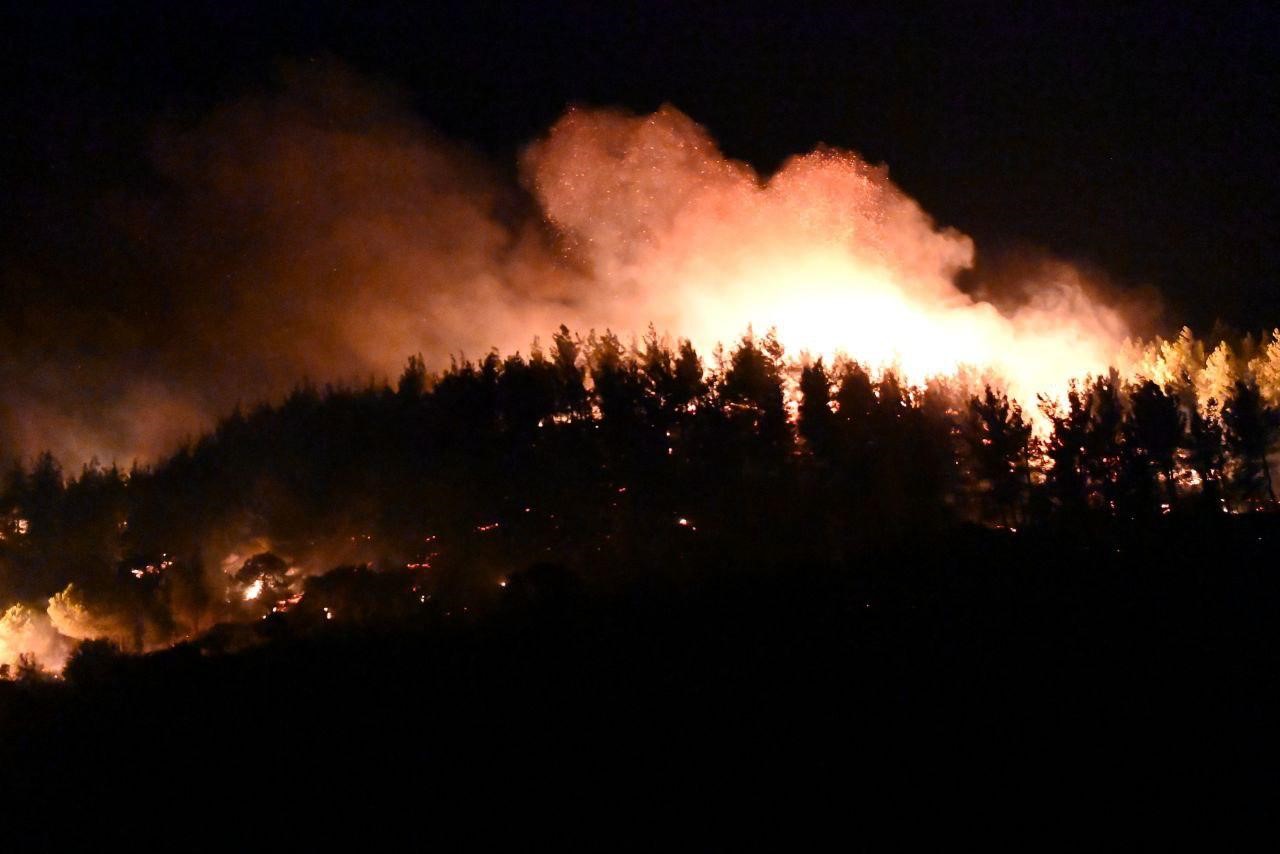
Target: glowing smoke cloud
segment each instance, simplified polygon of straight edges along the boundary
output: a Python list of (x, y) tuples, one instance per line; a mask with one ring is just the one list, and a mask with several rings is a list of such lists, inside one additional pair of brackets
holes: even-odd
[(587, 262), (595, 278), (593, 320), (629, 330), (648, 320), (691, 337), (704, 348), (736, 337), (750, 322), (760, 329), (775, 325), (788, 350), (825, 354), (843, 352), (873, 366), (897, 365), (913, 381), (954, 372), (959, 364), (995, 370), (1022, 399), (1033, 400), (1037, 391), (1058, 391), (1070, 377), (1103, 370), (1117, 357), (1126, 329), (1118, 314), (1088, 299), (1079, 273), (1066, 265), (1045, 265), (1042, 279), (1029, 284), (1034, 297), (1010, 317), (957, 289), (955, 275), (973, 263), (973, 242), (953, 229), (939, 229), (914, 201), (892, 184), (884, 168), (871, 166), (852, 153), (826, 149), (792, 159), (766, 181), (745, 165), (724, 159), (705, 131), (677, 110), (667, 106), (651, 116), (635, 117), (607, 111), (570, 111), (524, 156), (525, 175), (550, 221), (565, 234), (570, 251)]
[(49, 671), (60, 671), (65, 663), (74, 642), (59, 632), (46, 614), (20, 604), (13, 604), (0, 615), (0, 666), (14, 667), (19, 665), (21, 656), (28, 655), (40, 666)]
[[(49, 447), (72, 469), (95, 454), (105, 461), (157, 456), (241, 403), (279, 396), (302, 379), (350, 381), (395, 375), (410, 353), (421, 352), (431, 368), (461, 351), (477, 357), (494, 346), (509, 353), (562, 323), (580, 331), (609, 327), (626, 337), (650, 325), (693, 340), (704, 353), (747, 329), (775, 327), (790, 353), (847, 354), (875, 367), (896, 364), (913, 382), (969, 365), (1001, 375), (1023, 401), (1119, 360), (1126, 329), (1117, 312), (1090, 298), (1083, 275), (1065, 264), (1047, 264), (1019, 289), (1028, 298), (1006, 313), (959, 290), (955, 278), (975, 262), (970, 238), (939, 226), (878, 167), (849, 152), (825, 148), (792, 159), (771, 177), (724, 157), (703, 127), (670, 106), (644, 117), (607, 110), (571, 109), (520, 157), (520, 189), (471, 153), (436, 136), (410, 115), (396, 95), (338, 69), (287, 70), (280, 91), (230, 103), (192, 126), (164, 129), (155, 141), (156, 190), (103, 204), (106, 238), (91, 245), (117, 248), (129, 263), (113, 262), (128, 298), (106, 298), (91, 308), (50, 302), (59, 289), (24, 285), (21, 322), (0, 339), (0, 451), (30, 456)], [(75, 639), (104, 636), (145, 649), (166, 641), (165, 621), (129, 619), (129, 609), (91, 608), (78, 590), (68, 588), (50, 599), (47, 613), (18, 607), (0, 621), (0, 660), (11, 663), (26, 650), (56, 669)], [(96, 257), (80, 262), (95, 276)]]
[[(957, 290), (954, 277), (973, 263), (974, 247), (966, 235), (938, 227), (886, 174), (852, 153), (826, 149), (792, 159), (768, 179), (721, 154), (705, 130), (671, 106), (639, 118), (609, 110), (572, 109), (521, 156), (522, 192), (467, 150), (441, 139), (409, 114), (395, 94), (337, 69), (291, 69), (276, 92), (232, 102), (192, 126), (164, 128), (155, 141), (155, 190), (103, 204), (101, 251), (118, 251), (116, 284), (104, 280), (101, 305), (41, 304), (60, 289), (23, 285), (23, 325), (0, 343), (0, 433), (8, 451), (29, 456), (48, 446), (73, 470), (92, 455), (127, 465), (134, 456), (153, 457), (205, 428), (236, 404), (279, 396), (303, 378), (360, 382), (397, 374), (407, 354), (422, 352), (429, 367), (446, 365), (450, 354), (514, 350), (563, 323), (581, 331), (608, 326), (624, 336), (650, 324), (695, 341), (704, 352), (746, 330), (776, 326), (791, 353), (843, 351), (875, 365), (896, 361), (913, 380), (965, 364), (990, 366), (1024, 398), (1111, 362), (1126, 329), (1116, 313), (1086, 297), (1081, 274), (1066, 265), (1047, 266), (1025, 287), (1033, 296), (1008, 315)], [(100, 275), (96, 257), (79, 261), (89, 281)]]

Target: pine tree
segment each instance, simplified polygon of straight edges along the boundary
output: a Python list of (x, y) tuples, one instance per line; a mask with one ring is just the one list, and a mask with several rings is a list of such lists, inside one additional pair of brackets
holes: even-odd
[(1191, 407), (1188, 413), (1186, 439), (1187, 465), (1200, 476), (1202, 507), (1212, 513), (1222, 510), (1222, 482), (1224, 463), (1224, 436), (1216, 400), (1210, 399), (1206, 404), (1203, 414), (1197, 407)]
[(1266, 405), (1256, 382), (1237, 381), (1232, 396), (1223, 407), (1223, 420), (1227, 445), (1235, 464), (1235, 482), (1246, 497), (1264, 495), (1272, 501), (1276, 500), (1267, 453), (1274, 438), (1277, 426), (1277, 412)]
[(1149, 492), (1148, 484), (1158, 475), (1163, 481), (1167, 500), (1171, 505), (1175, 500), (1174, 469), (1177, 453), (1183, 438), (1183, 421), (1177, 398), (1152, 381), (1148, 380), (1130, 390), (1131, 415), (1126, 424), (1126, 448), (1134, 466), (1134, 476), (1140, 480), (1140, 491)]
[(798, 431), (815, 455), (826, 458), (830, 455), (835, 429), (835, 415), (832, 410), (832, 381), (820, 357), (816, 362), (803, 366), (799, 386), (801, 397), (798, 412)]
[(1055, 401), (1040, 397), (1041, 410), (1054, 426), (1044, 449), (1051, 465), (1047, 473), (1047, 484), (1055, 502), (1068, 517), (1078, 515), (1087, 508), (1089, 491), (1086, 470), (1086, 444), (1088, 437), (1090, 416), (1087, 401), (1073, 380), (1069, 388), (1065, 409)]
[(971, 397), (963, 434), (979, 481), (985, 484), (996, 510), (1006, 525), (1013, 524), (1030, 484), (1030, 448), (1032, 429), (1030, 422), (1025, 419), (1021, 408), (1003, 393), (997, 394), (988, 384), (983, 395)]

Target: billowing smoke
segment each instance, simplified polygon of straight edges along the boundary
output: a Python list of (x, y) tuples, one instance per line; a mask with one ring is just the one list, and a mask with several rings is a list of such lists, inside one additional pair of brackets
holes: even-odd
[[(165, 124), (155, 133), (150, 175), (100, 203), (77, 256), (46, 266), (4, 265), (0, 279), (8, 307), (0, 325), (0, 455), (28, 457), (48, 448), (74, 473), (83, 461), (153, 459), (207, 428), (237, 405), (278, 398), (301, 381), (359, 383), (394, 376), (412, 353), (441, 368), (452, 355), (518, 350), (563, 323), (579, 331), (611, 329), (625, 339), (650, 325), (691, 339), (704, 354), (748, 328), (774, 328), (790, 353), (846, 354), (874, 367), (894, 365), (913, 382), (968, 366), (1000, 376), (1023, 400), (1116, 361), (1128, 328), (1080, 270), (1060, 262), (1027, 264), (1012, 281), (994, 278), (959, 288), (958, 277), (972, 276), (976, 249), (968, 236), (937, 224), (878, 167), (847, 151), (825, 148), (791, 159), (770, 177), (723, 156), (707, 131), (672, 106), (643, 117), (606, 109), (572, 109), (520, 154), (514, 175), (432, 132), (386, 87), (332, 67), (286, 68), (274, 90), (238, 99), (193, 122)], [(346, 531), (280, 557), (229, 522), (225, 537), (207, 531), (200, 561), (160, 557), (132, 568), (122, 583), (75, 584), (9, 609), (0, 620), (0, 664), (19, 665), (22, 652), (55, 671), (78, 640), (105, 637), (129, 650), (152, 649), (226, 619), (258, 619), (299, 599), (305, 578), (339, 563), (372, 560)]]
[(1091, 299), (1082, 273), (1063, 263), (1041, 264), (1019, 283), (1020, 303), (1009, 315), (960, 291), (956, 276), (974, 263), (974, 243), (955, 229), (941, 228), (889, 179), (886, 168), (870, 165), (853, 153), (825, 148), (791, 159), (767, 180), (745, 165), (725, 159), (704, 129), (674, 108), (665, 107), (653, 115), (637, 117), (606, 111), (570, 111), (524, 155), (524, 173), (543, 211), (575, 256), (584, 260), (593, 276), (591, 318), (625, 330), (646, 319), (689, 336), (703, 347), (731, 340), (750, 322), (758, 328), (777, 327), (781, 341), (793, 352), (845, 353), (873, 366), (895, 366), (916, 382), (966, 366), (993, 370), (1026, 399), (1061, 386), (1069, 376), (1102, 370), (1114, 359), (1127, 328), (1117, 312)]
[(974, 263), (974, 244), (963, 234), (939, 226), (879, 168), (848, 152), (823, 148), (793, 159), (768, 179), (722, 155), (706, 131), (671, 106), (645, 117), (606, 110), (571, 109), (520, 157), (520, 187), (468, 150), (442, 139), (412, 116), (394, 92), (336, 68), (286, 70), (277, 89), (232, 102), (193, 124), (166, 126), (157, 133), (150, 186), (103, 202), (99, 240), (111, 260), (79, 274), (100, 279), (102, 297), (77, 305), (52, 284), (26, 280), (0, 349), (0, 451), (27, 456), (49, 447), (71, 468), (93, 456), (125, 463), (165, 452), (235, 406), (281, 395), (300, 380), (358, 382), (395, 374), (408, 354), (422, 352), (429, 366), (445, 364), (450, 354), (526, 348), (533, 336), (564, 323), (579, 330), (608, 327), (625, 336), (653, 323), (707, 348), (735, 337), (749, 324), (776, 328), (790, 351), (843, 352), (875, 364), (895, 363), (914, 379), (968, 364), (991, 367), (1024, 396), (1109, 363), (1127, 329), (1116, 312), (1088, 297), (1082, 274), (1063, 264), (1044, 265), (1022, 283), (1019, 306), (1006, 313), (957, 289), (956, 275)]
[(36, 281), (18, 283), (21, 297), (1, 346), (4, 387), (0, 412), (2, 450), (29, 456), (48, 447), (71, 468), (95, 455), (123, 463), (168, 451), (184, 436), (196, 434), (236, 404), (280, 395), (301, 380), (362, 382), (396, 373), (408, 354), (421, 352), (438, 364), (452, 353), (526, 344), (533, 331), (561, 321), (564, 312), (551, 311), (567, 294), (544, 289), (565, 279), (546, 272), (553, 261), (530, 217), (521, 215), (519, 193), (500, 182), (482, 161), (423, 127), (383, 88), (334, 69), (286, 71), (279, 90), (233, 102), (193, 125), (164, 127), (155, 138), (153, 187), (105, 201), (97, 243), (112, 260), (75, 273), (101, 281), (93, 304), (76, 304), (57, 296), (68, 288)]
[(61, 670), (71, 650), (73, 641), (61, 633), (46, 613), (21, 604), (13, 604), (0, 615), (0, 669), (7, 669), (10, 673), (24, 663), (24, 659), (37, 666), (52, 671)]

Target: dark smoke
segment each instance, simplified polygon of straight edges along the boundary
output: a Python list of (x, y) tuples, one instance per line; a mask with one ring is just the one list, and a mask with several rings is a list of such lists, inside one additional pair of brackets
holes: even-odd
[[(338, 69), (290, 67), (272, 90), (224, 106), (195, 124), (158, 130), (146, 190), (116, 195), (97, 207), (92, 257), (33, 273), (5, 264), (5, 320), (0, 338), (0, 439), (7, 454), (29, 456), (48, 448), (71, 467), (95, 456), (121, 463), (166, 452), (238, 403), (279, 396), (305, 376), (320, 381), (363, 381), (395, 372), (408, 354), (422, 352), (433, 363), (446, 362), (450, 353), (524, 344), (539, 325), (538, 307), (562, 295), (544, 290), (551, 258), (538, 231), (511, 215), (517, 193), (468, 151), (441, 139), (409, 114), (394, 91)], [(72, 288), (58, 278), (80, 277), (85, 284)]]

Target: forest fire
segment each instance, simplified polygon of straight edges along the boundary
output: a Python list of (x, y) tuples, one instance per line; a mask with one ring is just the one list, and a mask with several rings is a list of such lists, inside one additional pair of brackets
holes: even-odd
[[(104, 639), (138, 653), (198, 636), (213, 623), (285, 620), (298, 626), (405, 618), (407, 604), (452, 616), (473, 613), (496, 594), (538, 602), (563, 583), (552, 569), (520, 570), (523, 555), (590, 552), (624, 562), (644, 541), (648, 513), (725, 549), (724, 535), (764, 497), (752, 482), (696, 483), (703, 465), (745, 454), (730, 470), (794, 471), (796, 486), (848, 466), (864, 485), (844, 511), (894, 529), (932, 500), (945, 516), (1012, 533), (1042, 530), (1056, 518), (1087, 513), (1139, 526), (1204, 513), (1238, 515), (1273, 511), (1280, 332), (1264, 343), (1220, 343), (1210, 354), (1190, 333), (1133, 348), (1131, 378), (1098, 376), (1073, 386), (1063, 403), (1044, 399), (1040, 434), (1017, 404), (988, 386), (981, 396), (958, 384), (926, 389), (852, 361), (788, 363), (773, 337), (743, 336), (719, 368), (705, 369), (687, 343), (676, 353), (654, 335), (632, 353), (607, 336), (581, 343), (564, 329), (553, 337), (554, 356), (491, 358), (484, 369), (459, 364), (430, 386), (420, 385), (412, 360), (398, 391), (370, 389), (371, 429), (386, 429), (404, 415), (389, 408), (411, 400), (434, 442), (450, 442), (455, 419), (472, 435), (485, 435), (530, 474), (556, 482), (558, 468), (589, 462), (580, 497), (542, 493), (534, 481), (521, 487), (490, 466), (487, 446), (461, 471), (422, 469), (407, 482), (387, 473), (413, 471), (413, 447), (355, 442), (340, 455), (355, 468), (335, 481), (324, 459), (291, 498), (279, 493), (273, 507), (223, 485), (204, 548), (226, 548), (222, 525), (246, 532), (206, 576), (200, 569), (199, 545), (182, 526), (157, 525), (147, 484), (182, 458), (125, 479), (118, 473), (89, 468), (80, 479), (64, 480), (51, 458), (9, 485), (4, 557), (13, 566), (92, 547), (113, 554), (152, 547), (157, 557), (123, 560), (115, 573), (53, 575), (53, 595), (31, 595), (0, 618), (0, 662), (8, 673), (60, 670), (81, 640)], [(389, 494), (425, 509), (442, 494), (463, 501), (468, 513), (416, 513), (401, 522), (339, 521), (349, 505), (331, 504), (338, 515), (297, 516), (290, 506), (311, 496), (330, 505), (335, 483), (346, 483), (351, 506), (374, 506)], [(295, 424), (298, 439), (334, 429), (330, 411), (348, 404), (350, 391), (259, 410), (250, 423), (269, 434), (303, 404), (320, 420)], [(240, 484), (280, 478), (250, 455)], [(86, 502), (102, 519), (79, 516), (83, 530), (69, 529), (61, 514)], [(478, 423), (455, 403), (486, 398), (496, 406)], [(904, 471), (926, 495), (897, 506)], [(238, 454), (233, 439), (204, 445), (204, 455)], [(494, 585), (469, 581), (494, 565), (502, 570)], [(562, 448), (563, 457), (538, 458), (542, 445)], [(666, 478), (692, 479), (686, 487), (667, 492)], [(392, 478), (368, 488), (366, 469)], [(184, 559), (173, 544), (186, 540), (197, 552)], [(498, 478), (475, 492), (473, 477)], [(784, 405), (784, 387), (797, 396), (796, 406)], [(277, 552), (305, 554), (299, 564)], [(649, 462), (632, 470), (635, 454)]]
[[(79, 370), (74, 361), (44, 365), (41, 383), (15, 375), (9, 393), (23, 415), (0, 424), (20, 453), (32, 457), (49, 446), (66, 463), (157, 458), (243, 401), (278, 398), (305, 375), (338, 381), (384, 375), (414, 352), (435, 368), (455, 354), (526, 349), (531, 336), (562, 324), (581, 331), (613, 329), (625, 342), (648, 327), (690, 338), (704, 355), (735, 340), (749, 324), (761, 333), (773, 327), (790, 355), (848, 355), (875, 370), (893, 366), (913, 384), (959, 370), (1000, 377), (1024, 402), (1119, 361), (1129, 328), (1121, 311), (1099, 298), (1087, 274), (1048, 258), (1014, 283), (983, 281), (963, 291), (957, 278), (974, 267), (976, 247), (968, 236), (938, 224), (879, 167), (851, 151), (820, 147), (766, 174), (724, 155), (706, 129), (671, 105), (645, 116), (604, 109), (571, 109), (519, 156), (519, 187), (507, 185), (427, 133), (377, 87), (356, 77), (299, 74), (283, 92), (239, 101), (165, 146), (162, 163), (175, 197), (138, 202), (159, 218), (145, 224), (153, 273), (187, 281), (196, 269), (218, 270), (216, 279), (171, 295), (157, 312), (173, 335), (146, 336), (145, 365), (111, 349), (93, 382), (55, 382), (46, 375)], [(521, 215), (492, 213), (499, 200), (515, 195)], [(299, 197), (314, 200), (303, 215), (295, 204)], [(258, 206), (246, 210), (249, 185)], [(224, 258), (220, 246), (243, 247)], [(210, 256), (190, 257), (193, 244)]]
[[(447, 614), (468, 613), (497, 594), (542, 600), (550, 570), (535, 585), (519, 574), (529, 556), (638, 554), (645, 526), (627, 515), (643, 513), (712, 545), (757, 484), (709, 498), (699, 483), (677, 497), (643, 478), (652, 470), (676, 481), (713, 464), (821, 478), (848, 468), (875, 507), (856, 510), (894, 530), (914, 500), (937, 514), (1015, 532), (1054, 512), (1173, 517), (1195, 503), (1236, 511), (1271, 507), (1272, 413), (1280, 404), (1280, 330), (1262, 340), (1132, 339), (1122, 312), (1100, 300), (1084, 273), (1046, 260), (1012, 292), (981, 299), (957, 284), (976, 256), (971, 239), (936, 223), (878, 167), (847, 151), (824, 148), (791, 159), (768, 177), (723, 155), (705, 129), (671, 106), (649, 115), (573, 108), (524, 151), (519, 166), (534, 216), (511, 231), (473, 210), (493, 190), (458, 179), (458, 216), (429, 223), (437, 239), (423, 242), (419, 221), (385, 231), (380, 196), (439, 210), (433, 190), (411, 199), (383, 181), (380, 155), (405, 168), (449, 171), (458, 164), (395, 124), (366, 131), (371, 152), (334, 154), (353, 175), (351, 193), (317, 216), (380, 244), (375, 272), (338, 304), (319, 294), (288, 350), (298, 357), (262, 391), (275, 394), (305, 372), (333, 370), (334, 339), (361, 367), (380, 370), (419, 350), (396, 389), (299, 389), (282, 404), (232, 416), (194, 447), (129, 474), (92, 467), (68, 481), (50, 456), (9, 485), (0, 540), (6, 566), (29, 568), (0, 623), (0, 664), (14, 667), (27, 659), (56, 672), (79, 641), (103, 637), (133, 652), (161, 648), (222, 622), (282, 620), (342, 624), (447, 600)], [(309, 144), (274, 154), (291, 162), (290, 179), (312, 189), (331, 164), (309, 159), (333, 144), (313, 123), (281, 130)], [(334, 247), (326, 230), (311, 253), (340, 269), (370, 263), (351, 240)], [(269, 160), (248, 164), (270, 198), (294, 197)], [(593, 497), (586, 509), (562, 493), (556, 463), (571, 467)], [(208, 466), (188, 504), (166, 503), (195, 459)], [(482, 353), (495, 345), (514, 352), (436, 372), (459, 347)], [(313, 441), (340, 462), (294, 447), (277, 463), (277, 444)], [(268, 358), (252, 333), (240, 342), (245, 365)], [(550, 346), (518, 352), (538, 330), (559, 326)], [(448, 596), (404, 583), (399, 571), (430, 577)], [(406, 319), (423, 311), (438, 323), (429, 340)], [(461, 270), (453, 283), (419, 280), (426, 268)], [(415, 153), (405, 164), (383, 145), (388, 133)], [(257, 126), (233, 108), (231, 135)], [(280, 260), (269, 246), (257, 260), (269, 272)], [(378, 604), (362, 598), (365, 585), (381, 590)], [(550, 497), (522, 480), (549, 483)]]
[(1070, 378), (1099, 373), (1119, 363), (1128, 327), (1118, 311), (1091, 297), (1089, 281), (1070, 265), (1047, 262), (1019, 288), (1018, 305), (1007, 313), (958, 289), (955, 275), (973, 264), (973, 241), (954, 230), (941, 228), (889, 179), (887, 169), (870, 165), (854, 153), (825, 149), (791, 159), (768, 178), (724, 157), (704, 130), (680, 112), (666, 106), (651, 116), (632, 117), (608, 112), (571, 111), (526, 153), (523, 163), (542, 208), (575, 257), (587, 262), (603, 296), (583, 309), (590, 323), (633, 332), (647, 322), (682, 331), (704, 352), (733, 339), (750, 323), (758, 330), (773, 328), (786, 351), (828, 357), (844, 354), (876, 370), (892, 368), (912, 384), (965, 371), (1002, 380), (1024, 402), (1040, 393), (1061, 394)]
[(686, 839), (772, 823), (817, 835), (814, 816), (860, 830), (859, 806), (1017, 818), (1066, 806), (1053, 828), (1134, 814), (1135, 799), (1242, 807), (1270, 789), (1280, 644), (1280, 267), (1277, 93), (1280, 4), (475, 3), (89, 3), (53, 0), (6, 9), (0, 226), (0, 779), (13, 849), (89, 829), (96, 847), (213, 832), (264, 840), (431, 838), (499, 826), (528, 844), (539, 829), (603, 825), (614, 839)]

